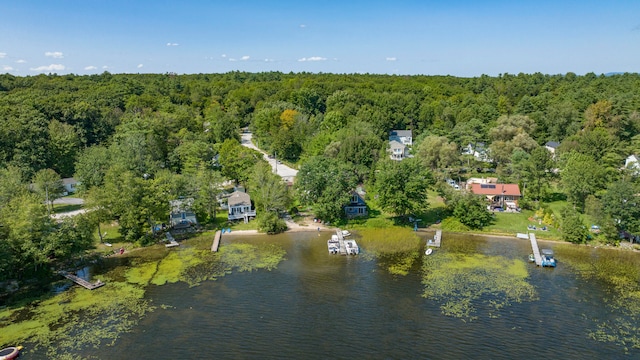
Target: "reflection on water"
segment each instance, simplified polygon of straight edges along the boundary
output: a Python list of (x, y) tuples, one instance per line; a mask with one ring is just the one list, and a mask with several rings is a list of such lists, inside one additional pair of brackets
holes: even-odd
[[(424, 359), (503, 359), (545, 357), (578, 359), (625, 357), (624, 352), (613, 344), (595, 342), (587, 337), (587, 329), (594, 327), (594, 319), (605, 320), (610, 316), (602, 304), (603, 290), (576, 278), (561, 262), (556, 269), (542, 269), (528, 263), (529, 280), (538, 294), (538, 300), (513, 304), (497, 318), (482, 316), (472, 323), (442, 315), (439, 302), (420, 297), (423, 291), (421, 261), (417, 262), (407, 276), (392, 275), (376, 262), (360, 257), (327, 254), (326, 241), (331, 234), (311, 232), (270, 236), (226, 236), (221, 246), (234, 242), (253, 244), (269, 242), (287, 249), (286, 260), (273, 270), (239, 272), (193, 287), (181, 282), (162, 286), (149, 286), (146, 297), (157, 306), (131, 333), (124, 334), (114, 346), (88, 350), (81, 355), (102, 358), (153, 359), (175, 358), (342, 359), (352, 358), (395, 359), (419, 358)], [(438, 256), (447, 252), (476, 253), (525, 261), (530, 251), (528, 242), (515, 239), (471, 238), (444, 234), (443, 247), (430, 256)], [(627, 357), (640, 356), (640, 351), (633, 350)]]

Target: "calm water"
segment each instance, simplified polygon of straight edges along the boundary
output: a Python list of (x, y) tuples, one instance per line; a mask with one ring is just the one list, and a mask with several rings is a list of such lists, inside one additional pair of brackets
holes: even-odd
[[(348, 257), (328, 254), (326, 246), (327, 233), (299, 233), (267, 237), (228, 237), (223, 241), (252, 242), (270, 241), (280, 243), (287, 251), (287, 259), (276, 270), (232, 274), (193, 288), (181, 283), (149, 288), (147, 295), (158, 308), (143, 319), (133, 332), (124, 334), (114, 346), (91, 350), (79, 355), (92, 355), (101, 359), (349, 359), (356, 358), (379, 359), (501, 359), (552, 358), (588, 359), (603, 358), (640, 358), (638, 350), (626, 356), (620, 347), (587, 338), (587, 330), (596, 328), (593, 319), (605, 319), (609, 316), (602, 305), (600, 288), (576, 279), (562, 263), (555, 269), (528, 268), (541, 300), (513, 305), (502, 311), (500, 318), (489, 318), (481, 313), (477, 321), (469, 322), (442, 315), (438, 303), (423, 298), (419, 263), (408, 276), (393, 276), (365, 257)], [(530, 251), (528, 242), (514, 239), (479, 239), (475, 239), (477, 251), (525, 259)], [(441, 251), (446, 251), (447, 234)], [(171, 305), (165, 310), (159, 305)]]

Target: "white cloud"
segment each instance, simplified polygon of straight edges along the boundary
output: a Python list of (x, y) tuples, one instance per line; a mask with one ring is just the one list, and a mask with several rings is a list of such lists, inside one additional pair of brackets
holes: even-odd
[(395, 61), (398, 59), (395, 57), (388, 57), (387, 56), (386, 61)]
[(101, 67), (103, 68), (101, 69), (108, 69), (109, 67), (105, 65)]
[(59, 59), (63, 58), (64, 56), (62, 52), (57, 51), (55, 52), (45, 52), (45, 56), (54, 58)]
[(306, 28), (306, 25), (304, 24), (300, 24), (300, 28)]
[(139, 69), (143, 67), (145, 65), (141, 64), (138, 64), (137, 67)]
[(276, 60), (267, 58), (263, 60), (266, 62), (273, 62)]
[(234, 58), (229, 58), (228, 60), (231, 62), (233, 62), (238, 61)]
[(7, 55), (7, 53), (1, 52), (0, 53), (0, 59), (3, 58), (5, 58)]
[(244, 55), (246, 56), (242, 56), (241, 59), (242, 61), (246, 61), (250, 59), (250, 56)]
[(221, 56), (222, 58), (226, 58), (228, 56), (226, 54), (222, 54)]
[(170, 47), (173, 46), (179, 46), (179, 44), (177, 43), (173, 43), (169, 42), (165, 45)]
[(86, 70), (95, 70), (98, 68), (95, 66), (87, 66), (83, 69)]
[(10, 66), (8, 66), (4, 65), (3, 67), (3, 71), (10, 71), (15, 70)]
[(30, 70), (38, 72), (44, 72), (61, 71), (65, 69), (65, 66), (61, 64), (50, 64), (52, 65), (45, 66), (41, 66), (33, 68), (30, 68)]
[(298, 59), (299, 62), (303, 62), (308, 61), (308, 62), (319, 61), (326, 61), (327, 59), (327, 58), (316, 56), (313, 57), (303, 58)]
[(21, 64), (26, 63), (26, 60), (22, 59), (20, 59), (15, 62)]

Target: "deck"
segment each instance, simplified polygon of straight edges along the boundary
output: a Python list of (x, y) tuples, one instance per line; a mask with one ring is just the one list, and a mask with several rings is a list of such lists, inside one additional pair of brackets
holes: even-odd
[(60, 271), (59, 274), (72, 281), (79, 285), (80, 285), (90, 290), (92, 290), (102, 286), (106, 284), (99, 280), (97, 282), (93, 283), (87, 281), (75, 275), (69, 273), (65, 271)]
[(214, 239), (212, 244), (211, 251), (213, 252), (217, 252), (220, 244), (221, 236), (221, 231), (219, 230), (217, 231), (216, 231)]
[(355, 240), (346, 240), (343, 233), (341, 229), (336, 229), (336, 235), (338, 239), (339, 247), (339, 253), (342, 255), (355, 255), (359, 254), (359, 248)]
[(434, 234), (434, 238), (427, 241), (427, 246), (440, 247), (441, 245), (442, 234), (442, 230), (437, 230), (435, 236)]
[(541, 266), (542, 264), (542, 259), (535, 234), (533, 233), (529, 233), (529, 237), (531, 244), (534, 256), (535, 262), (537, 266)]

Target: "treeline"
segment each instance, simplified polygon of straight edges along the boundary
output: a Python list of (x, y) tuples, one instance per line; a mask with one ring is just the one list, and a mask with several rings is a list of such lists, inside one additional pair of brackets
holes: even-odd
[[(440, 176), (479, 167), (493, 167), (503, 180), (526, 184), (526, 201), (543, 201), (553, 192), (549, 184), (559, 178), (561, 189), (579, 212), (590, 212), (613, 224), (613, 229), (640, 230), (627, 213), (621, 214), (605, 203), (615, 183), (635, 191), (635, 177), (620, 170), (627, 155), (640, 152), (640, 77), (637, 73), (610, 76), (584, 75), (503, 74), (497, 77), (458, 78), (447, 76), (413, 76), (257, 73), (195, 74), (104, 74), (96, 75), (41, 75), (30, 77), (0, 76), (0, 214), (1, 256), (33, 264), (35, 258), (24, 258), (46, 238), (39, 233), (19, 234), (11, 219), (25, 196), (35, 197), (34, 206), (45, 201), (27, 184), (34, 183), (36, 174), (48, 169), (63, 177), (76, 176), (92, 210), (92, 224), (110, 220), (118, 221), (127, 240), (141, 240), (155, 224), (166, 220), (169, 200), (184, 196), (196, 198), (196, 209), (203, 221), (214, 221), (221, 187), (227, 179), (246, 185), (259, 207), (272, 214), (260, 224), (275, 232), (279, 226), (273, 214), (297, 203), (311, 205), (324, 219), (337, 220), (342, 214), (340, 206), (360, 182), (376, 193), (383, 209), (401, 216), (425, 208), (424, 191)], [(259, 155), (239, 145), (241, 128), (252, 129), (256, 144), (279, 158), (300, 165), (301, 174), (296, 194), (287, 194), (262, 163)], [(388, 161), (385, 151), (391, 129), (413, 129), (415, 158), (398, 163)], [(485, 142), (493, 163), (488, 166), (460, 153), (463, 146)], [(542, 146), (549, 140), (561, 143), (554, 162)], [(61, 226), (50, 222), (41, 226), (47, 234), (56, 234)], [(50, 250), (37, 260), (42, 264), (55, 257)], [(4, 269), (14, 268), (15, 263), (3, 263)], [(23, 223), (31, 218), (25, 213)]]

